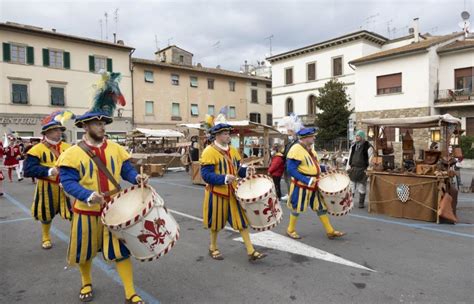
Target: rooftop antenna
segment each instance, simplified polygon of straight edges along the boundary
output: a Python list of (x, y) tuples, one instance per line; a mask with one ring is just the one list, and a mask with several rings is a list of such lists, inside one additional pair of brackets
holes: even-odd
[(159, 42), (157, 38), (157, 36), (155, 33), (155, 43), (156, 51), (159, 51)]
[(270, 36), (264, 38), (266, 41), (268, 38), (269, 42), (270, 56), (272, 56), (272, 40), (274, 36), (272, 33)]
[(167, 43), (168, 41), (168, 46), (170, 46), (170, 43), (173, 38), (174, 37), (170, 37), (169, 39), (168, 37)]
[(387, 34), (388, 38), (391, 38), (391, 32), (390, 25), (393, 21), (393, 19), (390, 19), (390, 20), (386, 22), (387, 26)]
[(115, 34), (119, 35), (118, 34), (118, 21), (119, 17), (118, 14), (119, 10), (117, 7), (114, 12), (114, 16), (115, 30)]
[(104, 13), (105, 21), (105, 38), (108, 42), (108, 13), (106, 12)]
[(99, 19), (100, 29), (101, 37), (100, 35), (102, 41), (103, 39), (103, 20), (101, 19)]
[(375, 19), (381, 14), (378, 13), (374, 15), (372, 15), (370, 16), (365, 19), (365, 25), (367, 30), (369, 30), (369, 24), (372, 23), (372, 24), (375, 23)]
[(469, 12), (465, 11), (464, 10), (461, 14), (461, 18), (464, 20), (462, 21), (458, 24), (461, 29), (463, 29), (464, 33), (465, 33), (465, 37), (467, 37), (469, 32), (469, 28), (470, 24), (469, 20), (470, 16)]

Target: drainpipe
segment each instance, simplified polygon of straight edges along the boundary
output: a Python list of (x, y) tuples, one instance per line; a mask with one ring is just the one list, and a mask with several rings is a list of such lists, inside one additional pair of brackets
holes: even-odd
[(132, 55), (135, 51), (135, 49), (132, 49), (129, 55), (129, 60), (130, 66), (129, 66), (131, 74), (131, 80), (132, 106), (132, 114), (131, 121), (132, 131), (135, 127), (134, 118), (134, 112), (135, 114), (134, 107), (134, 79), (133, 75), (134, 67), (132, 61)]

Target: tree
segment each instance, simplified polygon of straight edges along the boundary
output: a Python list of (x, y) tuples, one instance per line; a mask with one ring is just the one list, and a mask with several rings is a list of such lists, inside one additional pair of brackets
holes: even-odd
[(340, 137), (346, 137), (349, 117), (353, 113), (354, 109), (349, 109), (350, 98), (346, 93), (346, 89), (343, 83), (333, 79), (326, 83), (323, 87), (318, 89), (320, 95), (316, 97), (316, 103), (321, 112), (316, 114), (317, 121), (317, 125), (319, 129), (318, 136), (319, 140), (331, 140)]

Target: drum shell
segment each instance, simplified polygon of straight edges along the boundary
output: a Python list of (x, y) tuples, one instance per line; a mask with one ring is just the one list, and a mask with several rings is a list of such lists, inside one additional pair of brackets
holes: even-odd
[[(267, 176), (258, 174), (258, 175), (250, 176), (240, 181), (236, 190), (236, 197), (245, 212), (251, 228), (258, 231), (262, 231), (271, 229), (277, 226), (281, 221), (283, 212), (274, 188), (273, 180)], [(258, 183), (258, 179), (263, 179), (268, 179), (271, 183), (271, 187), (265, 191), (264, 195), (257, 196), (250, 198), (245, 198), (239, 197), (239, 187), (248, 182), (254, 182)]]
[[(106, 215), (109, 209), (105, 207), (102, 214), (102, 222), (117, 239), (121, 240), (135, 258), (141, 261), (150, 261), (156, 259), (169, 252), (179, 238), (179, 226), (174, 218), (164, 206), (163, 200), (158, 194), (153, 191), (153, 200), (150, 207), (145, 205), (140, 214), (135, 216), (133, 220), (126, 221), (119, 225), (108, 225), (106, 222)], [(143, 204), (139, 201), (132, 202), (128, 201), (126, 202), (120, 201), (120, 198), (109, 203), (136, 203)], [(127, 191), (139, 191), (138, 187), (132, 187)]]
[(318, 189), (324, 201), (327, 208), (328, 214), (335, 216), (341, 216), (345, 215), (349, 213), (353, 207), (353, 199), (350, 187), (350, 180), (347, 175), (348, 174), (338, 171), (329, 171), (329, 172), (322, 174), (319, 180), (320, 181), (325, 178), (336, 178), (341, 177), (346, 185), (341, 189), (337, 189), (337, 191), (330, 191), (327, 189)]

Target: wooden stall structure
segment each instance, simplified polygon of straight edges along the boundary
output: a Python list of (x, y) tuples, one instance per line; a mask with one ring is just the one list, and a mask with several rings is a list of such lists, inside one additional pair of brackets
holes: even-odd
[[(451, 137), (456, 136), (457, 131), (460, 127), (460, 120), (450, 114), (429, 116), (391, 119), (364, 119), (360, 122), (368, 125), (368, 134), (373, 132), (375, 155), (373, 159), (375, 163), (373, 168), (368, 170), (367, 174), (370, 178), (370, 186), (368, 212), (383, 214), (395, 217), (430, 221), (439, 223), (438, 209), (444, 193), (450, 187), (451, 183), (449, 172), (443, 169), (440, 162), (444, 158), (449, 162), (451, 156), (448, 152), (448, 148)], [(411, 129), (427, 128), (437, 132), (439, 136), (438, 142), (441, 147), (440, 151), (425, 150), (423, 159), (415, 159), (415, 153), (411, 136), (404, 137), (402, 164), (395, 164), (392, 156), (384, 154), (393, 154), (393, 150), (388, 143), (381, 138), (381, 131), (385, 127)], [(406, 161), (412, 161), (417, 170), (406, 170)], [(432, 154), (440, 157), (432, 158)]]
[[(234, 129), (232, 136), (237, 136), (239, 139), (239, 151), (242, 156), (244, 155), (245, 142), (245, 138), (252, 137), (263, 138), (262, 143), (257, 146), (253, 145), (250, 147), (261, 149), (263, 153), (262, 157), (257, 160), (261, 164), (256, 166), (257, 173), (267, 173), (270, 157), (271, 147), (270, 142), (272, 138), (278, 138), (283, 135), (274, 127), (267, 125), (253, 122), (246, 120), (241, 121), (228, 121), (227, 123), (231, 125)], [(205, 130), (201, 124), (177, 124), (178, 127), (193, 129), (198, 130), (198, 144), (199, 154), (200, 156), (205, 147), (208, 138)], [(189, 172), (193, 183), (198, 184), (205, 185), (205, 183), (202, 179), (200, 173), (200, 163), (195, 161), (191, 164)], [(256, 162), (255, 158), (250, 158), (248, 159), (243, 159), (242, 163)]]

